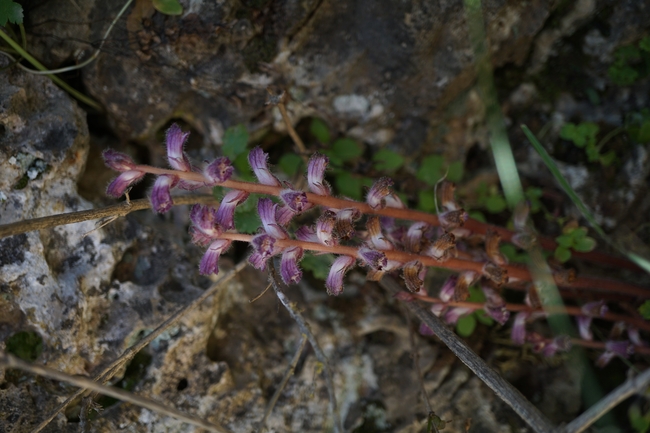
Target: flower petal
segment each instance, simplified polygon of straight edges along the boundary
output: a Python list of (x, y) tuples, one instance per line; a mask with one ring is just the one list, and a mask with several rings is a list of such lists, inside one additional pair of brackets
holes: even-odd
[(386, 177), (382, 177), (375, 182), (368, 192), (366, 199), (366, 201), (372, 209), (381, 209), (385, 207), (386, 203), (385, 199), (388, 195), (392, 193), (391, 189), (393, 182), (390, 178)]
[(280, 192), (280, 197), (285, 204), (295, 213), (299, 213), (303, 212), (312, 207), (308, 200), (305, 192), (296, 190), (289, 189), (285, 189)]
[(165, 213), (170, 210), (173, 205), (171, 194), (171, 189), (177, 184), (179, 179), (177, 176), (165, 175), (160, 175), (155, 182), (151, 194), (151, 202), (154, 210), (160, 213)]
[(265, 231), (268, 234), (278, 239), (287, 239), (289, 236), (285, 229), (276, 222), (276, 211), (277, 205), (271, 199), (264, 197), (259, 199), (258, 204), (258, 212)]
[(316, 234), (322, 244), (330, 246), (337, 245), (338, 241), (334, 234), (334, 230), (336, 223), (336, 216), (334, 212), (327, 210), (319, 217), (316, 223)]
[(426, 274), (426, 267), (424, 267), (422, 263), (416, 260), (405, 264), (403, 268), (403, 272), (402, 276), (408, 289), (409, 290), (414, 293), (419, 291), (423, 287), (424, 283), (424, 277)]
[(363, 247), (358, 250), (358, 257), (369, 267), (374, 270), (380, 271), (385, 270), (388, 264), (388, 261), (385, 253), (365, 247)]
[(514, 322), (511, 333), (511, 338), (514, 343), (519, 345), (523, 345), (526, 340), (526, 321), (529, 317), (530, 313), (523, 311), (516, 313), (515, 317)]
[(188, 172), (192, 171), (192, 167), (187, 155), (183, 152), (183, 148), (186, 141), (190, 134), (189, 132), (183, 133), (178, 125), (174, 123), (168, 130), (166, 136), (167, 156), (170, 166), (175, 170), (184, 171)]
[(204, 245), (218, 238), (219, 235), (223, 232), (223, 228), (217, 223), (217, 215), (218, 211), (209, 206), (195, 204), (190, 211), (190, 219), (192, 223), (190, 230), (193, 242), (200, 245)]
[(217, 239), (209, 246), (203, 257), (199, 266), (200, 274), (205, 275), (213, 274), (218, 274), (218, 260), (221, 254), (230, 246), (231, 242), (230, 240), (221, 239)]
[(235, 190), (231, 190), (224, 196), (218, 209), (216, 212), (216, 222), (225, 230), (229, 230), (235, 228), (234, 215), (237, 206), (243, 203), (248, 197), (249, 193), (245, 191)]
[(118, 198), (124, 194), (127, 189), (133, 185), (138, 182), (144, 177), (146, 173), (132, 170), (123, 172), (112, 181), (107, 188), (106, 194), (113, 197)]
[(347, 271), (355, 264), (356, 260), (354, 257), (342, 255), (336, 258), (330, 269), (325, 285), (329, 295), (337, 296), (343, 291), (343, 279)]
[(211, 180), (210, 181), (209, 185), (215, 185), (223, 182), (231, 178), (234, 170), (228, 157), (218, 157), (204, 169), (204, 176)]
[(293, 247), (284, 251), (282, 255), (280, 273), (283, 280), (287, 285), (299, 283), (302, 277), (302, 272), (297, 264), (303, 258), (303, 249), (299, 247)]
[(326, 156), (316, 153), (309, 160), (307, 171), (307, 180), (310, 191), (318, 195), (327, 196), (332, 193), (328, 184), (324, 179), (325, 173), (329, 160)]
[(109, 148), (105, 150), (102, 154), (106, 167), (107, 166), (113, 170), (121, 172), (132, 171), (136, 171), (135, 168), (137, 164), (133, 161), (131, 157), (123, 153), (114, 150)]
[(270, 171), (268, 165), (268, 154), (266, 153), (258, 146), (250, 151), (248, 158), (249, 163), (256, 177), (261, 184), (273, 186), (281, 186), (280, 182)]

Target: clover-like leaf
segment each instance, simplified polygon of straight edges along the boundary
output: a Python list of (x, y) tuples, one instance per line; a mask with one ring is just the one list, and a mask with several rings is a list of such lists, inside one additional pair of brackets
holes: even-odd
[(353, 160), (359, 157), (363, 154), (363, 147), (359, 143), (354, 140), (350, 138), (340, 138), (335, 141), (332, 145), (331, 149), (334, 154), (343, 161), (345, 162)]
[(402, 167), (405, 161), (405, 159), (399, 154), (388, 149), (381, 149), (373, 155), (372, 159), (375, 163), (374, 165), (375, 169), (382, 171), (391, 172), (395, 171)]
[(485, 208), (491, 213), (499, 213), (503, 211), (507, 208), (507, 203), (504, 198), (500, 195), (493, 195), (485, 198)]
[(331, 138), (328, 126), (326, 124), (322, 119), (317, 118), (313, 118), (310, 124), (310, 132), (320, 143), (327, 144), (329, 143)]
[(294, 153), (287, 153), (282, 156), (278, 162), (279, 167), (286, 175), (292, 176), (299, 172), (299, 169), (302, 163), (302, 160), (300, 156)]
[(362, 200), (362, 180), (358, 177), (353, 176), (352, 174), (346, 171), (341, 171), (336, 175), (335, 180), (335, 185), (339, 193), (343, 195), (351, 198), (357, 200)]
[(610, 165), (615, 161), (616, 157), (616, 153), (612, 150), (604, 154), (599, 157), (599, 161), (602, 165), (606, 167)]
[(571, 257), (571, 251), (567, 248), (560, 246), (559, 246), (555, 249), (554, 256), (559, 262), (564, 263), (568, 261)]
[(456, 332), (461, 336), (465, 337), (469, 337), (474, 331), (476, 327), (476, 317), (472, 314), (467, 316), (459, 318), (456, 324)]
[(21, 5), (11, 0), (2, 0), (0, 3), (0, 26), (6, 26), (7, 22), (14, 24), (23, 24), (23, 9)]
[(223, 141), (223, 146), (222, 148), (223, 154), (232, 160), (234, 160), (240, 155), (245, 152), (248, 143), (249, 137), (248, 131), (244, 125), (238, 124), (227, 129), (224, 134)]
[(595, 239), (588, 236), (578, 240), (574, 240), (573, 250), (580, 252), (587, 252), (591, 251), (595, 248), (597, 243)]
[(441, 179), (444, 174), (442, 170), (444, 163), (444, 158), (440, 155), (429, 155), (423, 159), (422, 163), (417, 172), (416, 175), (417, 178), (431, 186), (433, 186)]

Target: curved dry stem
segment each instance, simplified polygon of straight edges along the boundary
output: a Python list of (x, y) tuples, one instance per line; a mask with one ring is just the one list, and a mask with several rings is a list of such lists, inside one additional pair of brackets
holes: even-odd
[[(163, 322), (149, 334), (127, 349), (120, 357), (115, 360), (92, 379), (97, 382), (107, 383), (113, 376), (141, 350), (157, 337), (191, 311), (197, 307), (204, 301), (215, 293), (232, 279), (248, 265), (243, 261), (237, 264), (233, 269), (224, 275), (200, 296), (191, 303), (179, 310)], [(75, 400), (87, 392), (85, 389), (80, 389), (70, 396), (41, 422), (31, 433), (37, 433), (41, 431), (60, 413)]]
[(232, 433), (232, 431), (217, 424), (211, 423), (194, 416), (184, 413), (172, 407), (168, 407), (153, 400), (139, 396), (129, 392), (120, 389), (99, 384), (90, 379), (78, 376), (74, 376), (45, 367), (28, 363), (15, 356), (0, 351), (0, 366), (17, 369), (40, 376), (55, 380), (67, 382), (79, 387), (89, 389), (108, 396), (166, 415), (196, 426), (218, 433)]
[[(8, 224), (0, 225), (0, 238), (11, 236), (32, 231), (81, 222), (103, 218), (116, 217), (122, 217), (132, 212), (140, 210), (149, 209), (152, 207), (149, 199), (138, 199), (101, 208), (73, 212), (31, 219)], [(214, 205), (220, 203), (211, 195), (186, 195), (182, 196), (174, 197), (174, 205), (184, 205), (197, 203)]]

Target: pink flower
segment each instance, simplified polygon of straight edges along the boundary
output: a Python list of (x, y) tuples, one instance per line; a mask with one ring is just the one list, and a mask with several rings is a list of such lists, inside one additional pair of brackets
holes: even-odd
[(166, 136), (167, 157), (170, 165), (174, 170), (189, 172), (192, 171), (192, 166), (186, 154), (184, 153), (183, 148), (186, 141), (190, 134), (189, 132), (183, 133), (178, 125), (174, 123), (168, 130)]
[(285, 189), (280, 192), (280, 197), (285, 204), (295, 213), (300, 213), (310, 208), (311, 208), (311, 204), (307, 201), (307, 197), (305, 192), (296, 190), (289, 189)]
[(230, 161), (226, 156), (217, 158), (205, 168), (203, 175), (210, 180), (209, 185), (215, 185), (219, 183), (225, 182), (226, 180), (230, 179), (234, 171)]
[(338, 244), (338, 240), (334, 234), (334, 229), (336, 225), (336, 217), (334, 212), (327, 210), (319, 217), (316, 223), (316, 234), (318, 238), (323, 245), (333, 246)]
[(385, 254), (383, 252), (371, 249), (366, 247), (363, 247), (358, 250), (358, 257), (368, 266), (373, 270), (380, 271), (385, 270), (388, 264), (388, 261)]
[(192, 207), (190, 214), (190, 219), (192, 223), (190, 230), (193, 242), (200, 245), (206, 245), (219, 237), (223, 230), (217, 221), (217, 217), (218, 211), (211, 207), (197, 204)]
[(249, 262), (258, 269), (263, 270), (266, 268), (266, 261), (271, 257), (281, 252), (281, 248), (276, 245), (276, 239), (268, 234), (261, 234), (254, 237), (251, 242), (255, 252), (249, 258)]
[(287, 239), (289, 236), (285, 229), (276, 222), (276, 210), (277, 204), (273, 203), (271, 199), (264, 197), (259, 199), (258, 204), (258, 213), (262, 222), (265, 232), (276, 239)]

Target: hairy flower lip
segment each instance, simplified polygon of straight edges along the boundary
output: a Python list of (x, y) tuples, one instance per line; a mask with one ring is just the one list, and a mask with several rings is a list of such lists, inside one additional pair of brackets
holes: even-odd
[(282, 186), (281, 182), (270, 172), (268, 165), (268, 154), (266, 153), (258, 146), (253, 149), (249, 152), (248, 159), (250, 165), (259, 182), (264, 185), (275, 186)]
[(372, 247), (378, 250), (394, 250), (394, 245), (384, 237), (381, 228), (380, 219), (376, 216), (372, 216), (368, 218), (366, 225), (370, 239), (370, 243)]
[(372, 269), (378, 271), (384, 271), (388, 264), (388, 260), (386, 256), (383, 252), (375, 250), (365, 247), (361, 247), (358, 251), (358, 257), (367, 265)]
[(370, 189), (367, 194), (366, 201), (371, 208), (375, 210), (384, 208), (386, 206), (386, 202), (385, 198), (392, 193), (391, 189), (393, 182), (390, 178), (386, 177), (382, 177), (375, 182)]
[(307, 181), (309, 190), (314, 193), (323, 196), (327, 196), (331, 195), (331, 190), (328, 184), (324, 179), (325, 172), (329, 163), (329, 159), (325, 156), (321, 154), (315, 153), (309, 160), (307, 171)]
[(590, 317), (603, 317), (609, 310), (604, 300), (595, 301), (586, 303), (581, 308), (582, 313)]
[(282, 255), (280, 271), (281, 277), (286, 284), (297, 284), (302, 279), (302, 272), (299, 267), (298, 263), (303, 258), (303, 249), (299, 247), (293, 247), (285, 250)]
[(169, 211), (173, 205), (173, 201), (171, 195), (171, 189), (177, 185), (179, 181), (178, 176), (166, 175), (160, 175), (156, 180), (153, 187), (151, 195), (151, 202), (154, 210), (159, 213), (165, 213)]
[(276, 222), (276, 211), (277, 205), (270, 199), (266, 197), (263, 197), (258, 200), (258, 212), (264, 229), (266, 233), (278, 239), (287, 239), (289, 236), (285, 229)]
[(220, 234), (224, 231), (218, 222), (217, 214), (219, 212), (210, 206), (195, 204), (190, 211), (190, 219), (192, 223), (191, 231), (193, 242), (200, 245), (204, 245), (218, 238)]
[(205, 177), (209, 179), (210, 181), (209, 185), (214, 185), (225, 182), (231, 178), (234, 170), (229, 159), (229, 158), (225, 157), (219, 157), (217, 158), (205, 168), (203, 173)]
[(356, 258), (349, 256), (343, 255), (337, 257), (331, 267), (325, 284), (328, 295), (337, 296), (343, 291), (343, 279), (346, 273), (356, 262)]
[(285, 189), (280, 191), (280, 197), (287, 207), (288, 206), (294, 213), (301, 213), (311, 208), (311, 204), (308, 201), (306, 193), (302, 191), (290, 189)]
[(199, 266), (199, 271), (201, 275), (218, 274), (218, 260), (221, 254), (223, 254), (231, 245), (232, 241), (224, 239), (217, 239), (210, 244), (203, 257)]
[(118, 152), (110, 148), (103, 151), (102, 156), (104, 160), (106, 166), (113, 170), (121, 172), (134, 171), (137, 164), (133, 161), (131, 157), (124, 153)]
[(117, 198), (121, 197), (129, 188), (138, 182), (144, 177), (146, 173), (139, 171), (134, 170), (130, 170), (121, 173), (121, 174), (111, 181), (107, 188), (106, 193), (108, 195)]
[(407, 263), (403, 266), (402, 275), (404, 281), (407, 287), (407, 289), (413, 293), (417, 292), (423, 287), (424, 283), (424, 276), (426, 273), (426, 269), (422, 263), (417, 260)]
[(188, 172), (193, 171), (192, 166), (186, 154), (184, 153), (183, 148), (190, 134), (189, 132), (183, 133), (180, 127), (174, 122), (167, 131), (166, 136), (166, 142), (168, 162), (173, 169)]
[(328, 209), (319, 217), (316, 223), (316, 234), (321, 244), (329, 246), (333, 246), (338, 244), (338, 239), (335, 237), (334, 230), (336, 226), (336, 214)]
[(243, 203), (250, 195), (247, 191), (236, 190), (232, 190), (225, 195), (216, 213), (216, 220), (219, 225), (223, 227), (224, 230), (229, 230), (235, 228), (234, 216), (237, 206)]

